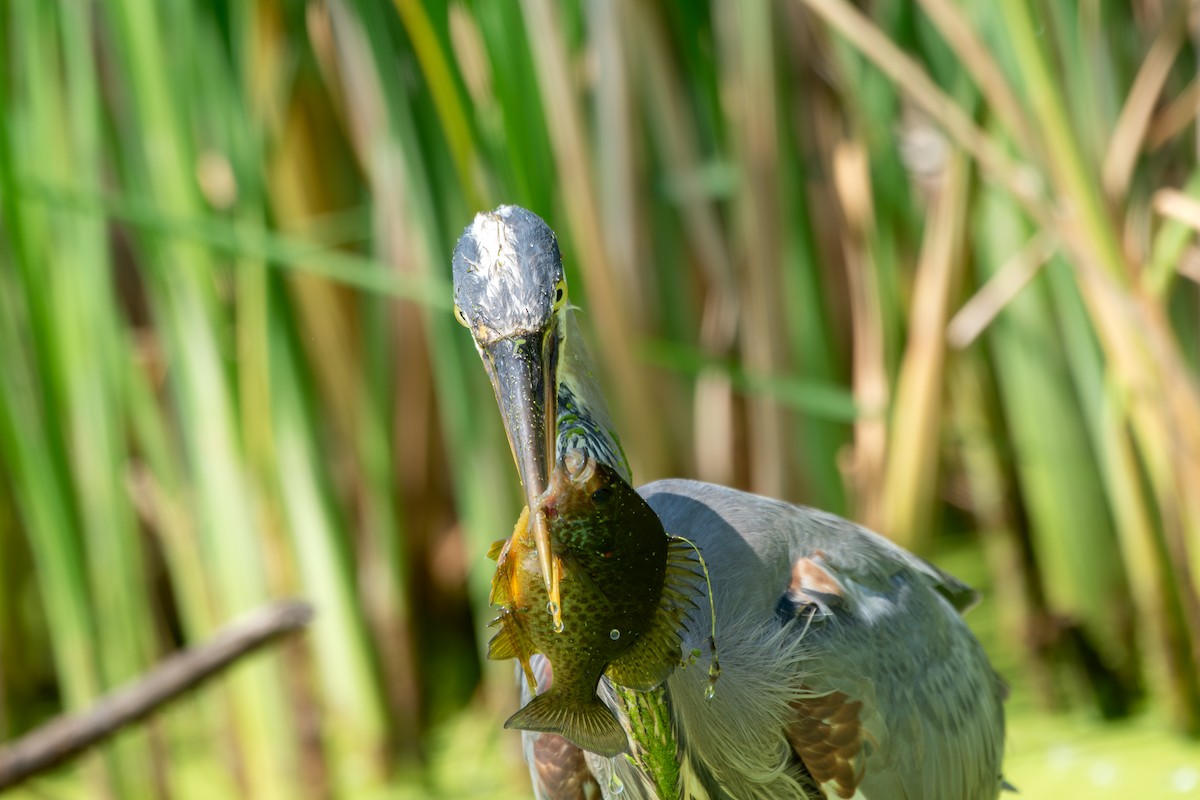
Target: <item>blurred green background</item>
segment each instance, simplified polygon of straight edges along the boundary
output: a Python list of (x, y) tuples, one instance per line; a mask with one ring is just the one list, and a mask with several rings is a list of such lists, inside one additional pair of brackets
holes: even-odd
[(311, 631), (244, 665), (78, 763), (27, 785), (13, 797), (518, 797), (526, 789), (516, 736), (499, 728), (515, 704), (511, 664), (483, 663), (491, 541), (507, 534), (519, 508), (518, 483), (484, 371), (450, 311), (449, 252), (474, 213), (505, 202), (528, 206), (555, 227), (638, 481), (677, 474), (728, 483), (838, 512), (876, 528), (983, 588), (986, 600), (969, 616), (1013, 690), (1007, 775), (1026, 798), (1200, 796), (1200, 620), (1200, 207), (1196, 4), (1163, 0), (954, 2), (531, 0), (0, 0), (0, 741), (95, 698), (272, 596), (305, 596), (320, 609)]

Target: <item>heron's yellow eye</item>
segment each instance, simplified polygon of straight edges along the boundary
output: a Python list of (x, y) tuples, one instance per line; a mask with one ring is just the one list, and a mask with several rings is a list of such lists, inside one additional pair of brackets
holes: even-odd
[(458, 305), (454, 305), (454, 313), (456, 318), (463, 326), (470, 327), (467, 319), (464, 312), (462, 310)]
[(562, 306), (566, 299), (566, 283), (565, 279), (560, 279), (556, 285), (555, 290), (553, 308), (555, 312)]

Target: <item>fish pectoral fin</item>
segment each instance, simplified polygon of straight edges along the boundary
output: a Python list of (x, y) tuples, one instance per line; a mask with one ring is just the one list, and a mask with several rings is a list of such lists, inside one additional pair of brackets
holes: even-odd
[(498, 627), (498, 631), (488, 643), (487, 658), (493, 660), (518, 659), (520, 663), (531, 693), (537, 694), (537, 683), (529, 660), (536, 651), (531, 639), (513, 612), (507, 609), (502, 609), (500, 614), (490, 623), (488, 627)]
[(663, 589), (658, 606), (649, 624), (632, 645), (608, 665), (606, 673), (614, 683), (639, 691), (649, 691), (661, 685), (682, 661), (682, 637), (688, 615), (697, 607), (694, 598), (699, 593), (703, 580), (697, 569), (697, 561), (690, 546), (681, 540), (672, 538), (668, 551), (667, 571)]
[(504, 727), (525, 730), (554, 733), (562, 736), (577, 746), (605, 757), (614, 757), (628, 750), (628, 741), (624, 730), (612, 712), (593, 695), (587, 702), (573, 702), (553, 688), (546, 693), (533, 698), (529, 703), (506, 721)]
[(638, 691), (649, 691), (661, 685), (681, 662), (681, 638), (667, 630), (656, 636), (653, 623), (650, 630), (643, 632), (636, 642), (607, 666), (605, 673), (614, 683)]
[(502, 660), (520, 657), (522, 651), (520, 626), (513, 617), (513, 613), (505, 609), (488, 625), (499, 629), (488, 643), (487, 657), (492, 660)]

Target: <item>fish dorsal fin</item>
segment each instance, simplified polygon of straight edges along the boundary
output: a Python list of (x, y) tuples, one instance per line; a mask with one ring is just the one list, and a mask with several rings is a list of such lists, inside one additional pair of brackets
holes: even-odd
[(648, 691), (662, 684), (681, 662), (683, 630), (688, 616), (697, 606), (693, 598), (699, 595), (704, 580), (694, 551), (689, 543), (675, 537), (669, 537), (667, 566), (662, 594), (655, 613), (648, 626), (631, 646), (607, 666), (606, 673), (614, 683), (639, 691)]

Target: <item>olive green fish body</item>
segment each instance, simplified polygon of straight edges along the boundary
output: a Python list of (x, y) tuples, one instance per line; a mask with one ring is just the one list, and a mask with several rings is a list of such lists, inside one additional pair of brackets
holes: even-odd
[[(505, 726), (560, 733), (586, 749), (610, 756), (627, 749), (626, 737), (616, 718), (596, 697), (596, 685), (606, 669), (613, 681), (644, 690), (661, 684), (679, 662), (682, 623), (688, 608), (686, 585), (695, 578), (686, 553), (663, 529), (660, 521), (643, 499), (612, 468), (576, 452), (567, 454), (554, 472), (539, 511), (545, 514), (560, 577), (562, 631), (555, 630), (525, 513), (500, 554), (491, 601), (503, 607), (496, 623), (501, 627), (489, 646), (489, 658), (519, 658), (533, 687), (528, 661), (534, 653), (545, 654), (552, 666), (553, 684), (509, 720)], [(666, 580), (673, 561), (678, 562), (673, 581)]]

